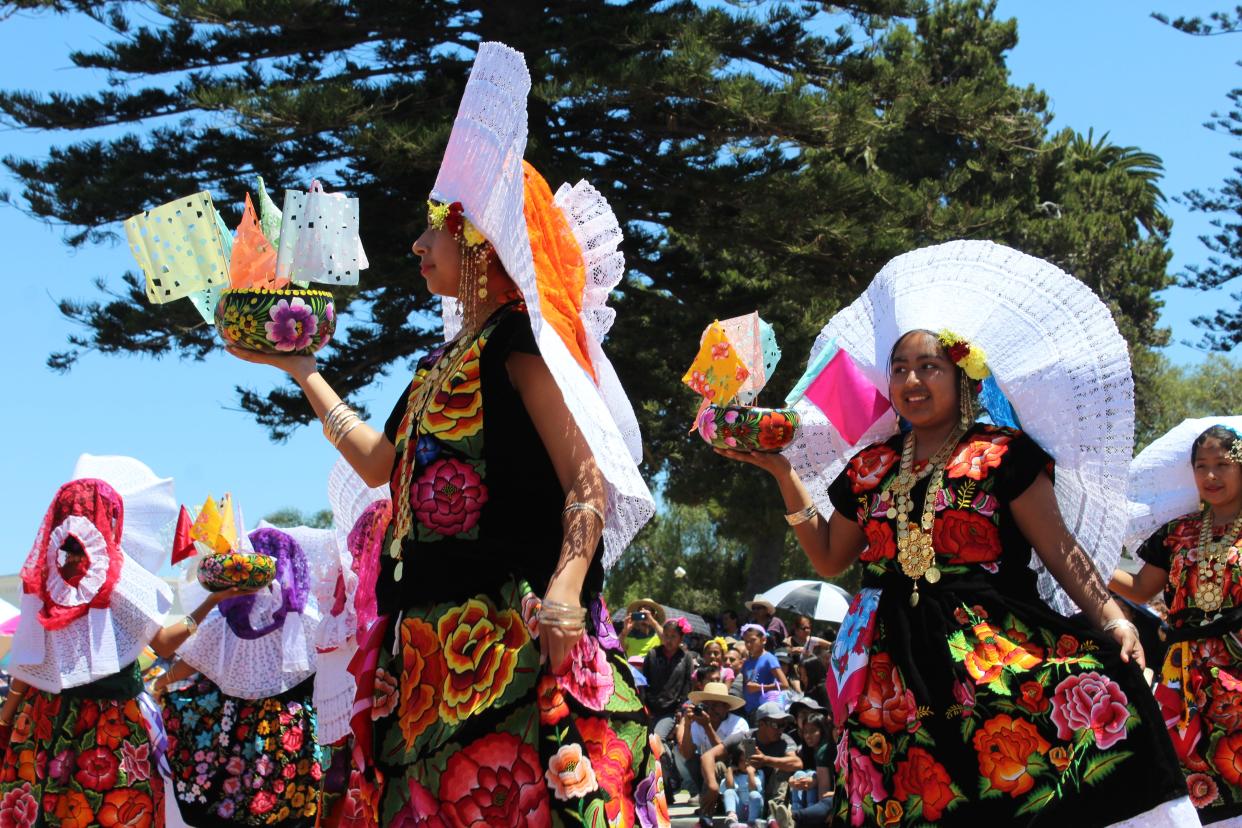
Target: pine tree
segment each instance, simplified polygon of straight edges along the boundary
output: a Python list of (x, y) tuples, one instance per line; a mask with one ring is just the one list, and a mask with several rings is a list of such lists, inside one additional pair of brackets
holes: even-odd
[[(774, 488), (753, 469), (728, 465), (687, 432), (696, 401), (679, 381), (708, 322), (757, 309), (775, 326), (786, 355), (762, 402), (776, 403), (802, 370), (811, 341), (832, 312), (852, 300), (887, 259), (920, 245), (961, 237), (994, 239), (1055, 260), (1105, 295), (1137, 353), (1163, 342), (1152, 292), (1165, 286), (1167, 222), (1160, 208), (1158, 158), (1067, 133), (1049, 136), (1045, 95), (1010, 83), (1004, 57), (1017, 41), (1016, 23), (994, 19), (995, 3), (981, 0), (732, 3), (578, 0), (426, 0), (200, 0), (94, 3), (83, 0), (17, 0), (0, 8), (45, 8), (59, 14), (89, 14), (117, 32), (114, 40), (71, 57), (78, 66), (105, 68), (120, 82), (91, 96), (0, 92), (0, 109), (14, 124), (66, 134), (108, 123), (127, 126), (124, 137), (60, 144), (45, 160), (5, 159), (23, 183), (23, 208), (69, 227), (68, 243), (80, 246), (112, 236), (125, 216), (202, 186), (226, 203), (238, 201), (257, 173), (284, 186), (303, 185), (312, 173), (361, 199), (364, 242), (372, 263), (359, 289), (341, 295), (354, 322), (321, 357), (325, 375), (345, 395), (390, 369), (399, 373), (438, 336), (434, 303), (418, 289), (409, 243), (415, 237), (476, 43), (497, 38), (525, 52), (533, 75), (528, 158), (553, 182), (588, 178), (606, 194), (627, 229), (628, 278), (612, 302), (620, 314), (607, 346), (645, 427), (646, 471), (675, 503), (712, 503), (719, 530), (751, 553), (747, 592), (763, 589), (781, 576), (788, 536)], [(186, 302), (149, 308), (133, 274), (107, 277), (113, 296), (62, 305), (88, 332), (50, 362), (67, 370), (81, 349), (201, 356), (217, 343)], [(295, 387), (241, 391), (241, 403), (279, 438), (312, 416)]]

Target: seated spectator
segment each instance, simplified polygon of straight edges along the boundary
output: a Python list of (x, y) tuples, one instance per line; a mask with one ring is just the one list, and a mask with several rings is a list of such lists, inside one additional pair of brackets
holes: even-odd
[(753, 715), (762, 703), (779, 701), (781, 692), (788, 689), (788, 681), (775, 656), (765, 650), (765, 637), (763, 628), (754, 624), (748, 624), (743, 627), (743, 640), (749, 657), (743, 662), (743, 687), (747, 715)]
[(815, 700), (821, 708), (827, 709), (831, 707), (826, 684), (827, 673), (825, 664), (819, 656), (810, 655), (803, 658), (798, 665), (798, 672), (802, 690), (804, 696)]
[[(720, 798), (721, 786), (717, 771), (718, 761), (737, 767), (740, 771), (733, 774), (734, 784), (724, 789), (733, 793), (726, 798), (726, 815), (735, 825), (741, 816), (754, 823), (763, 817), (763, 807), (772, 816), (788, 813), (788, 785), (791, 775), (803, 767), (796, 742), (782, 730), (794, 720), (778, 703), (770, 702), (760, 706), (756, 713), (756, 727), (752, 730), (734, 733), (703, 753), (701, 759), (703, 782), (700, 798), (700, 825), (710, 825), (710, 819)], [(751, 791), (762, 791), (761, 797), (756, 798)], [(743, 798), (748, 805), (742, 813)]]
[(743, 687), (743, 666), (746, 656), (742, 642), (737, 642), (727, 648), (724, 655), (726, 669), (731, 670), (733, 675), (733, 680), (725, 682), (729, 687), (729, 692), (733, 695), (742, 698), (744, 694)]
[(725, 653), (726, 645), (723, 638), (718, 637), (709, 640), (704, 644), (702, 652), (702, 660), (704, 664), (713, 664), (722, 668), (722, 674), (721, 681), (727, 684), (731, 683), (735, 673), (725, 665)]
[(661, 640), (659, 631), (665, 622), (665, 614), (663, 608), (651, 599), (642, 599), (632, 602), (627, 608), (627, 612), (622, 632), (622, 641), (627, 657), (643, 656), (659, 645)]
[(787, 648), (797, 661), (806, 656), (817, 654), (821, 649), (830, 645), (826, 639), (812, 635), (812, 619), (804, 615), (799, 615), (796, 620), (791, 631), (790, 639), (786, 643)]
[(775, 613), (775, 606), (765, 598), (756, 595), (754, 599), (745, 604), (751, 613), (751, 622), (763, 628), (768, 637), (766, 644), (771, 651), (783, 646), (789, 634), (784, 622)]
[[(748, 731), (749, 727), (745, 720), (734, 712), (743, 705), (742, 700), (729, 694), (725, 685), (719, 682), (709, 682), (702, 689), (691, 692), (674, 730), (679, 754), (685, 766), (692, 792), (702, 791), (703, 778), (701, 762), (702, 754), (734, 733)], [(721, 778), (724, 769), (722, 764), (718, 769), (717, 778)]]
[(796, 827), (824, 826), (832, 812), (836, 750), (831, 734), (830, 721), (823, 713), (804, 707), (806, 711), (799, 726), (800, 739), (799, 756), (802, 762), (802, 769), (793, 774), (790, 779), (792, 814)]

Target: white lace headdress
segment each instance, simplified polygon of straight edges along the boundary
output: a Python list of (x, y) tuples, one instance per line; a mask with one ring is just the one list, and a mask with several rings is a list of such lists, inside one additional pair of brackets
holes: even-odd
[[(573, 186), (562, 185), (555, 197), (581, 249), (587, 275), (581, 314), (587, 334), (589, 355), (597, 378), (593, 379), (576, 361), (556, 331), (544, 319), (524, 211), (524, 177), (522, 161), (527, 139), (526, 101), (531, 83), (523, 55), (501, 43), (480, 44), (431, 197), (442, 203), (461, 202), (465, 216), (488, 239), (525, 300), (538, 347), (606, 481), (608, 492), (604, 563), (609, 568), (654, 511), (654, 503), (636, 465), (641, 459), (641, 438), (633, 409), (600, 345), (616, 314), (605, 302), (624, 274), (624, 260), (618, 249), (622, 236), (620, 225), (603, 195), (584, 180)], [(455, 336), (460, 327), (461, 309), (456, 299), (445, 298), (442, 305), (446, 340)]]
[[(59, 490), (23, 568), (22, 614), (12, 644), (9, 673), (40, 689), (55, 693), (112, 675), (136, 660), (160, 627), (172, 603), (171, 589), (153, 573), (169, 550), (166, 542), (177, 513), (172, 480), (158, 478), (151, 469), (131, 457), (82, 455), (74, 469), (74, 479)], [(76, 537), (86, 554), (86, 569), (79, 579), (62, 577), (64, 554), (60, 549), (69, 536)], [(39, 615), (59, 619), (43, 623)]]
[[(1133, 386), (1127, 347), (1106, 306), (1087, 286), (1047, 262), (988, 241), (955, 241), (906, 253), (889, 262), (856, 301), (836, 314), (822, 330), (812, 350), (811, 359), (835, 340), (876, 387), (886, 392), (889, 353), (897, 339), (911, 329), (948, 330), (984, 348), (992, 374), (1017, 413), (1021, 425), (1056, 462), (1055, 491), (1065, 524), (1103, 573), (1111, 573), (1119, 558), (1126, 521), (1126, 480), (1133, 444), (1134, 420)], [(819, 409), (803, 400), (796, 405), (803, 422), (794, 442), (785, 452), (802, 478), (822, 515), (832, 513), (827, 489), (856, 450), (897, 433), (895, 415), (887, 413), (852, 446), (846, 442)], [(1042, 597), (1066, 616), (1078, 610), (1034, 555)]]
[(1212, 426), (1221, 425), (1242, 433), (1242, 416), (1187, 418), (1146, 447), (1130, 464), (1128, 493), (1129, 503), (1129, 519), (1125, 539), (1125, 547), (1133, 552), (1159, 528), (1169, 521), (1200, 509), (1200, 501), (1190, 459), (1192, 445), (1198, 436)]

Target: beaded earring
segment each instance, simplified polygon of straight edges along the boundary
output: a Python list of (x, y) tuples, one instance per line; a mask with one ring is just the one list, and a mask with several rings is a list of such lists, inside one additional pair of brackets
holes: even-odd
[(976, 420), (976, 413), (970, 379), (966, 375), (965, 371), (961, 371), (959, 375), (959, 396), (960, 418), (962, 426), (967, 427), (971, 426)]

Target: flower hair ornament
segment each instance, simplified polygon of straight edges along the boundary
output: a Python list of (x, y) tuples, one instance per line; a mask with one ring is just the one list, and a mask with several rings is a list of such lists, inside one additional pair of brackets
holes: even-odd
[(457, 297), (463, 314), (462, 330), (472, 335), (482, 321), (480, 309), (488, 297), (488, 262), (494, 250), (486, 238), (467, 217), (460, 201), (444, 203), (429, 198), (427, 221), (429, 228), (438, 231), (448, 231), (457, 242), (461, 258)]
[(1227, 454), (1228, 459), (1237, 464), (1242, 465), (1242, 435), (1230, 427), (1228, 430), (1232, 432), (1235, 438)]
[(986, 361), (986, 354), (982, 347), (972, 343), (948, 329), (941, 329), (937, 336), (939, 342), (946, 350), (951, 360), (971, 379), (977, 381), (982, 381), (988, 378), (991, 374)]

